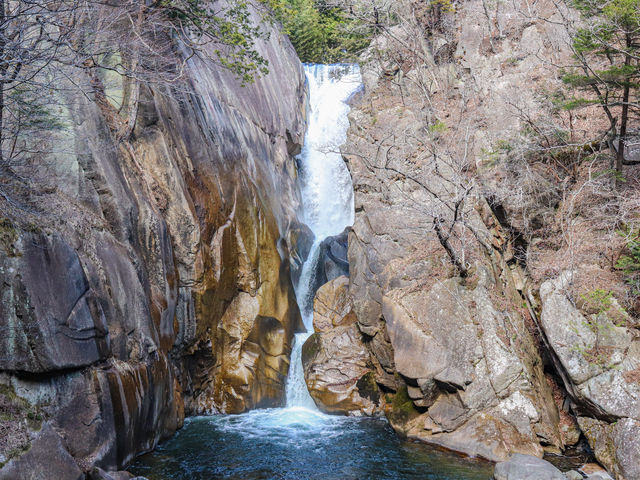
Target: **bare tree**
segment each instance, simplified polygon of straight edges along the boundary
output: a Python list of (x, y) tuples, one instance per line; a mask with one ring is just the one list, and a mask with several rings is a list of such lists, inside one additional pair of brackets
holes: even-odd
[[(142, 0), (0, 0), (0, 182), (0, 195), (12, 204), (16, 202), (8, 192), (16, 185), (29, 183), (28, 175), (21, 175), (19, 167), (31, 162), (43, 162), (52, 149), (52, 131), (68, 129), (65, 105), (74, 94), (93, 100), (100, 108), (117, 142), (127, 142), (136, 123), (141, 85), (163, 85), (188, 87), (188, 83), (182, 82), (187, 62), (196, 57), (217, 62), (235, 74), (245, 84), (268, 71), (267, 62), (254, 47), (254, 40), (268, 36), (264, 25), (270, 0), (247, 2), (243, 0), (169, 0), (146, 2)], [(114, 98), (104, 80), (109, 76), (119, 78), (122, 98)]]

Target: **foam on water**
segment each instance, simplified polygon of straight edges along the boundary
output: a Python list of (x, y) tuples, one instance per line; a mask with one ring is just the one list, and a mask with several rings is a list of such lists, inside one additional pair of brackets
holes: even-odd
[(137, 460), (129, 469), (152, 480), (422, 480), (489, 480), (493, 474), (491, 465), (481, 462), (464, 461), (453, 455), (400, 440), (386, 421), (374, 418), (332, 417), (298, 407), (256, 411), (241, 415), (223, 415), (188, 419), (183, 429), (153, 452)]

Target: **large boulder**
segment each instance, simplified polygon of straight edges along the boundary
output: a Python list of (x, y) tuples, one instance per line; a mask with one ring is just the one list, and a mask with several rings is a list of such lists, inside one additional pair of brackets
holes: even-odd
[(328, 413), (373, 415), (381, 410), (382, 396), (376, 383), (369, 352), (362, 341), (362, 336), (355, 324), (336, 327), (328, 331), (312, 334), (303, 346), (302, 357), (305, 378), (310, 395), (321, 410)]
[(528, 455), (515, 454), (507, 461), (498, 463), (495, 468), (494, 479), (497, 480), (566, 480), (566, 476), (552, 464), (539, 458)]
[(574, 403), (573, 409), (578, 415), (578, 421), (598, 460), (620, 479), (630, 480), (640, 477), (640, 444), (637, 440), (640, 436), (640, 336), (635, 328), (629, 326), (628, 317), (611, 295), (599, 290), (577, 295), (583, 304), (580, 310), (572, 300), (572, 287), (580, 272), (575, 271), (566, 271), (557, 278), (546, 282), (539, 288), (542, 305), (541, 324), (566, 387)]
[(313, 320), (314, 330), (317, 332), (329, 331), (335, 327), (349, 323), (355, 323), (356, 319), (352, 312), (352, 305), (349, 297), (348, 286), (349, 280), (346, 276), (341, 276), (323, 285), (316, 293), (314, 300), (314, 313)]
[(494, 461), (506, 460), (514, 451), (542, 457), (541, 438), (546, 445), (563, 446), (557, 426), (558, 413), (539, 362), (529, 360), (534, 353), (533, 340), (520, 319), (511, 312), (498, 310), (491, 293), (495, 288), (488, 271), (479, 266), (478, 274), (480, 278), (474, 289), (465, 286), (456, 278), (437, 283), (426, 293), (400, 289), (389, 292), (383, 299), (383, 314), (393, 351), (395, 368), (407, 383), (407, 394), (413, 403), (414, 416), (391, 416), (393, 426), (412, 438)]
[(320, 409), (326, 412), (355, 415), (372, 415), (381, 411), (384, 401), (375, 379), (378, 369), (368, 347), (364, 344), (363, 336), (356, 325), (357, 320), (352, 311), (352, 304), (348, 291), (348, 277), (340, 276), (320, 287), (314, 298), (314, 328), (316, 332), (308, 338), (303, 347), (302, 358), (305, 378), (310, 394)]

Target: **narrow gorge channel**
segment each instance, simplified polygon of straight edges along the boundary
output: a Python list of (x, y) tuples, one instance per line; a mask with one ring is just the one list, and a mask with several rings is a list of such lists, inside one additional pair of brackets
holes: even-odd
[(321, 244), (324, 239), (341, 233), (354, 219), (353, 190), (350, 175), (338, 149), (345, 142), (348, 126), (349, 101), (362, 86), (358, 66), (338, 65), (306, 65), (305, 69), (310, 93), (309, 123), (304, 148), (298, 160), (299, 179), (304, 211), (304, 220), (315, 236), (296, 286), (296, 294), (306, 331), (295, 335), (286, 390), (286, 407), (254, 410), (244, 414), (195, 417), (186, 420), (184, 428), (153, 452), (138, 459), (129, 469), (134, 473), (155, 480), (272, 479), (402, 479), (485, 480), (491, 477), (492, 469), (489, 464), (465, 459), (419, 444), (406, 442), (397, 436), (384, 418), (347, 417), (324, 414), (318, 410), (307, 389), (301, 359), (302, 346), (313, 331), (313, 301), (317, 283), (316, 274), (321, 257)]

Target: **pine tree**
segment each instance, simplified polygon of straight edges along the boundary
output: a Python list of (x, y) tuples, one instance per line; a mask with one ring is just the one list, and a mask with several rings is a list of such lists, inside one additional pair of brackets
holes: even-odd
[[(573, 0), (570, 4), (582, 14), (583, 25), (574, 32), (573, 47), (578, 64), (563, 76), (564, 83), (580, 92), (590, 92), (587, 96), (575, 97), (565, 105), (567, 109), (579, 108), (587, 105), (599, 104), (610, 122), (610, 144), (615, 152), (615, 166), (617, 178), (621, 178), (623, 165), (640, 164), (625, 157), (630, 120), (637, 117), (640, 110), (638, 99), (638, 91), (640, 84), (640, 0), (610, 0), (606, 2), (599, 0)], [(617, 149), (612, 143), (617, 137), (618, 141)]]
[(350, 17), (347, 10), (338, 6), (339, 2), (328, 2), (321, 0), (286, 0), (285, 8), (277, 12), (302, 62), (321, 63), (332, 63), (351, 60), (369, 45), (371, 35), (370, 28), (360, 24), (355, 19)]

